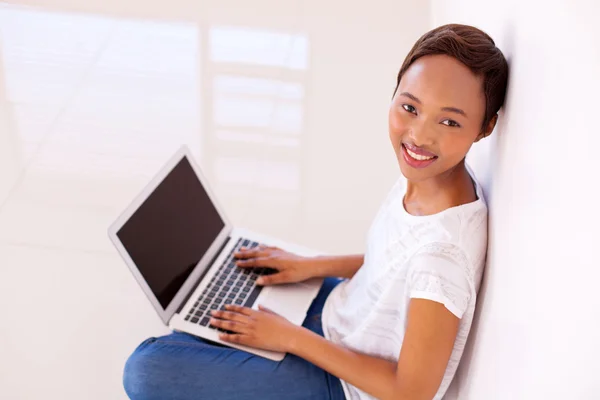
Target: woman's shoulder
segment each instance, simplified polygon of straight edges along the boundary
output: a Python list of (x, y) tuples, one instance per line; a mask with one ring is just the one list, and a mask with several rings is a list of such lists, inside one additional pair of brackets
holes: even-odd
[(486, 205), (478, 200), (478, 201), (457, 207), (453, 207), (435, 215), (424, 217), (412, 218), (407, 222), (415, 225), (418, 231), (422, 233), (422, 238), (423, 243), (436, 242), (450, 243), (462, 247), (470, 247), (468, 243), (473, 243), (474, 239), (480, 238), (487, 242), (487, 231), (488, 211)]
[(449, 208), (439, 214), (438, 222), (453, 238), (455, 243), (468, 252), (471, 248), (476, 247), (487, 246), (487, 235), (488, 209), (483, 189), (477, 180), (471, 169), (467, 167), (470, 175), (474, 184), (477, 197), (474, 201), (457, 206)]

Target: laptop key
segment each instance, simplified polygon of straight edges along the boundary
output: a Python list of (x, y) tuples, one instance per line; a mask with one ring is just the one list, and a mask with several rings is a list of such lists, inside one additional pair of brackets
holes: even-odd
[(200, 323), (201, 326), (208, 326), (210, 319), (209, 317), (205, 317), (205, 319), (204, 317)]
[(200, 320), (196, 317), (192, 317), (191, 320), (192, 323), (196, 323)]
[(255, 286), (251, 292), (250, 293), (244, 304), (245, 307), (252, 307), (252, 306), (259, 295), (263, 288), (260, 286)]
[(243, 303), (243, 299), (237, 299), (235, 302), (236, 305), (241, 305)]

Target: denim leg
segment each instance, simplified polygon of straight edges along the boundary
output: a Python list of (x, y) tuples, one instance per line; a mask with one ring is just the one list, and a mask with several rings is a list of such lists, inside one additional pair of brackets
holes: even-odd
[(303, 326), (324, 337), (322, 326), (322, 321), (321, 317), (323, 308), (328, 296), (331, 292), (342, 280), (337, 278), (326, 278), (319, 292), (313, 301), (307, 312), (307, 316), (303, 324)]
[[(279, 363), (235, 349), (212, 343), (185, 333), (176, 332), (167, 336), (149, 339), (142, 343), (131, 356), (127, 362), (124, 373), (124, 384), (126, 392), (132, 400), (161, 400), (165, 399), (180, 400), (215, 399), (287, 399), (291, 400), (310, 399), (336, 400), (345, 399), (339, 379), (301, 358), (289, 354)], [(322, 334), (320, 314), (328, 294), (339, 281), (328, 278), (311, 306), (303, 325), (317, 333)]]

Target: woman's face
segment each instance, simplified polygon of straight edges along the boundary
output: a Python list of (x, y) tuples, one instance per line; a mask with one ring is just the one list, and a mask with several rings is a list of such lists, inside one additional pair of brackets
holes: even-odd
[(462, 161), (473, 143), (486, 136), (494, 129), (495, 117), (483, 133), (481, 127), (485, 111), (485, 97), (483, 91), (483, 78), (475, 75), (464, 65), (455, 59), (445, 55), (433, 55), (419, 58), (407, 70), (403, 76), (392, 101), (389, 113), (389, 128), (390, 136), (402, 173), (408, 180), (421, 181), (440, 176), (450, 171)]

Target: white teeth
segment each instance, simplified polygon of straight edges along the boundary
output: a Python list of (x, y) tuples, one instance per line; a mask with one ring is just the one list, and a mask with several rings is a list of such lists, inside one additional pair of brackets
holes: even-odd
[(417, 160), (423, 161), (431, 159), (435, 157), (429, 157), (421, 155), (419, 155), (413, 152), (406, 147), (405, 147), (407, 151), (408, 154), (413, 158)]

